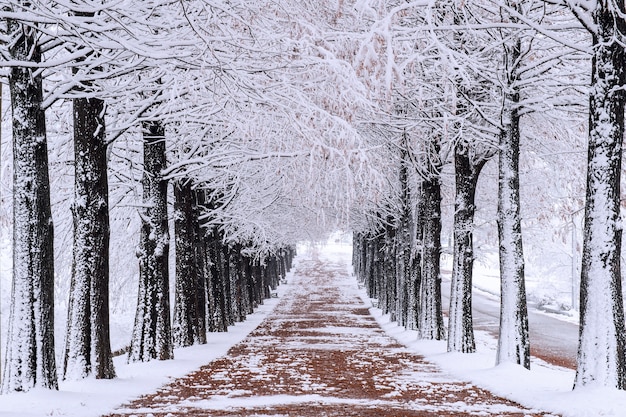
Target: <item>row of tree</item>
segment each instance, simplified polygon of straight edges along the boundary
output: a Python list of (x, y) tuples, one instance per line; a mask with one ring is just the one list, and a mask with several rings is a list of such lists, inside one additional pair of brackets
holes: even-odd
[[(533, 115), (539, 111), (554, 118), (548, 123), (579, 123), (575, 113), (587, 111), (589, 133), (580, 296), (580, 339), (575, 387), (596, 384), (626, 389), (625, 333), (621, 285), (620, 166), (624, 133), (624, 107), (626, 18), (624, 2), (612, 1), (577, 2), (507, 1), (397, 3), (369, 10), (376, 20), (370, 35), (380, 50), (368, 51), (360, 59), (376, 69), (368, 76), (380, 77), (383, 72), (392, 78), (380, 99), (392, 103), (382, 135), (369, 137), (388, 153), (388, 164), (396, 168), (388, 178), (387, 196), (363, 212), (355, 212), (354, 269), (380, 307), (398, 323), (418, 330), (421, 338), (444, 339), (439, 258), (441, 251), (441, 185), (448, 163), (454, 167), (455, 189), (453, 231), (453, 264), (447, 347), (450, 351), (473, 352), (475, 348), (472, 326), (471, 292), (474, 255), (473, 244), (476, 187), (483, 167), (495, 155), (498, 160), (497, 224), (500, 267), (501, 304), (497, 362), (514, 362), (530, 368), (530, 357), (522, 237), (520, 185), (520, 141), (529, 138)], [(573, 101), (576, 96), (580, 102), (587, 93), (590, 107), (579, 110)]]
[[(164, 26), (169, 5), (160, 3), (136, 5), (112, 4), (28, 2), (18, 0), (6, 5), (0, 12), (3, 23), (2, 54), (12, 108), (13, 234), (13, 281), (2, 391), (26, 391), (34, 387), (58, 388), (57, 366), (55, 358), (54, 311), (55, 270), (50, 185), (48, 155), (46, 112), (61, 99), (71, 103), (73, 140), (74, 194), (70, 218), (73, 224), (71, 281), (62, 371), (62, 378), (115, 377), (110, 344), (109, 315), (110, 236), (108, 167), (114, 142), (121, 133), (138, 134), (142, 143), (140, 229), (136, 254), (139, 261), (138, 294), (135, 321), (129, 348), (129, 361), (173, 358), (173, 347), (207, 342), (207, 332), (224, 331), (236, 321), (244, 320), (284, 277), (295, 253), (283, 234), (269, 241), (259, 234), (237, 235), (221, 215), (239, 192), (232, 181), (220, 182), (234, 175), (224, 171), (251, 156), (243, 145), (225, 155), (235, 160), (223, 163), (219, 149), (208, 155), (207, 149), (215, 148), (220, 135), (213, 132), (191, 138), (205, 141), (192, 155), (190, 140), (172, 143), (166, 136), (180, 132), (181, 123), (163, 116), (182, 113), (166, 108), (177, 105), (161, 97), (178, 81), (161, 68), (183, 59), (206, 64), (197, 54), (198, 29), (180, 23), (188, 9), (173, 13), (179, 20)], [(221, 162), (219, 188), (211, 188), (208, 179), (185, 175), (185, 171), (167, 164), (173, 147), (187, 152), (183, 165), (194, 157), (205, 166)], [(176, 273), (173, 315), (170, 306), (168, 184), (173, 182)], [(119, 117), (115, 112), (119, 105), (127, 107), (131, 117)], [(140, 79), (142, 88), (134, 92), (127, 82)], [(163, 34), (176, 41), (158, 46)], [(189, 90), (175, 96), (179, 100), (189, 100)], [(111, 119), (116, 122), (115, 129), (109, 129)], [(206, 12), (195, 17), (210, 19)], [(154, 16), (154, 21), (145, 21), (144, 16)]]
[[(624, 116), (624, 4), (616, 1), (524, 0), (437, 1), (363, 0), (306, 4), (293, 0), (267, 1), (106, 2), (10, 0), (0, 13), (3, 24), (0, 52), (12, 102), (14, 281), (4, 390), (54, 385), (52, 321), (54, 266), (49, 182), (61, 175), (53, 169), (49, 179), (46, 115), (60, 115), (71, 104), (73, 187), (71, 216), (63, 212), (62, 220), (71, 223), (73, 250), (69, 314), (79, 336), (68, 335), (70, 363), (77, 363), (79, 378), (102, 364), (106, 377), (109, 359), (82, 355), (93, 341), (106, 344), (106, 330), (101, 326), (108, 304), (109, 177), (123, 178), (138, 197), (132, 201), (139, 215), (137, 255), (140, 261), (138, 311), (130, 357), (140, 360), (170, 356), (168, 280), (168, 183), (173, 183), (175, 222), (182, 236), (200, 227), (237, 253), (241, 247), (250, 259), (264, 259), (299, 239), (310, 239), (339, 224), (355, 231), (355, 268), (386, 311), (427, 338), (444, 338), (440, 298), (441, 201), (449, 167), (454, 165), (454, 264), (449, 349), (473, 351), (471, 328), (471, 284), (476, 186), (487, 162), (498, 154), (496, 219), (501, 270), (502, 307), (498, 359), (530, 366), (526, 313), (520, 191), (520, 146), (534, 136), (558, 149), (589, 120), (589, 152), (581, 290), (581, 337), (577, 386), (598, 383), (623, 388), (626, 368), (620, 282), (619, 179)], [(195, 277), (179, 291), (207, 293), (206, 306), (221, 290)], [(181, 243), (191, 261), (181, 272), (211, 268), (219, 250), (214, 249), (211, 263)], [(229, 254), (228, 266), (238, 262), (256, 276), (256, 265)], [(124, 169), (113, 168), (123, 143), (134, 143), (125, 149)], [(189, 336), (187, 323), (174, 332), (176, 341)], [(196, 214), (184, 213), (196, 200)], [(176, 321), (187, 316), (174, 307)], [(580, 103), (590, 96), (588, 109)]]

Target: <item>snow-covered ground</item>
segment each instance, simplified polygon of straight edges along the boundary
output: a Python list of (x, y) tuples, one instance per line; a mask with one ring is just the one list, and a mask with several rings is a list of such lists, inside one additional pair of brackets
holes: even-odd
[[(0, 417), (41, 417), (52, 416), (85, 417), (99, 416), (112, 410), (118, 406), (145, 393), (154, 392), (157, 388), (175, 378), (183, 376), (196, 369), (225, 354), (228, 349), (243, 339), (262, 322), (265, 317), (274, 309), (282, 294), (289, 289), (290, 272), (286, 284), (282, 284), (277, 291), (279, 297), (266, 300), (258, 309), (243, 322), (230, 327), (228, 333), (210, 333), (208, 339), (208, 344), (175, 349), (175, 360), (127, 364), (125, 354), (114, 359), (117, 376), (115, 380), (103, 380), (89, 379), (77, 381), (60, 381), (60, 388), (58, 392), (41, 389), (36, 389), (29, 392), (0, 395)], [(117, 344), (123, 343), (120, 336), (128, 332), (120, 330), (116, 335)], [(58, 333), (61, 338), (64, 333)]]
[[(530, 371), (518, 366), (510, 365), (494, 366), (496, 342), (494, 338), (483, 332), (477, 332), (478, 352), (473, 354), (447, 354), (445, 342), (429, 341), (418, 341), (415, 333), (399, 327), (377, 309), (372, 307), (371, 311), (385, 331), (414, 351), (425, 356), (449, 374), (461, 378), (528, 407), (572, 417), (595, 416), (626, 416), (626, 392), (611, 389), (591, 388), (572, 390), (574, 371), (556, 367), (534, 360)], [(208, 345), (177, 349), (175, 353), (176, 359), (171, 361), (125, 364), (125, 357), (116, 358), (117, 379), (108, 381), (90, 379), (76, 382), (62, 382), (59, 392), (36, 390), (26, 393), (4, 395), (0, 397), (0, 417), (77, 416), (84, 417), (97, 416), (107, 412), (126, 401), (151, 391), (175, 377), (181, 376), (222, 355), (233, 345), (241, 340), (261, 322), (277, 303), (278, 299), (274, 298), (269, 300), (244, 322), (230, 328), (228, 333), (211, 334)], [(326, 246), (314, 248), (318, 256), (329, 260), (343, 262), (350, 269), (351, 247), (344, 239), (332, 239)], [(299, 250), (299, 258), (306, 258), (313, 251), (312, 247), (302, 246)], [(364, 291), (355, 285), (354, 289), (367, 304), (371, 304)], [(290, 284), (283, 284), (279, 289), (279, 295), (288, 290)]]
[[(520, 366), (509, 364), (495, 366), (497, 340), (485, 332), (476, 332), (477, 352), (472, 354), (447, 353), (446, 341), (425, 341), (417, 339), (417, 332), (404, 329), (389, 321), (389, 316), (382, 314), (381, 310), (372, 306), (370, 310), (383, 329), (401, 343), (435, 363), (448, 373), (471, 382), (496, 394), (519, 403), (524, 406), (570, 417), (626, 416), (626, 391), (602, 388), (588, 388), (572, 390), (575, 373), (573, 370), (557, 367), (533, 358), (530, 371)], [(347, 267), (351, 269), (351, 248), (347, 245), (337, 242), (325, 246), (322, 255), (333, 261), (345, 260)], [(477, 286), (491, 293), (500, 291), (490, 275), (486, 277), (478, 272), (476, 278)], [(372, 305), (364, 289), (360, 289), (363, 301)], [(565, 320), (572, 320), (568, 315), (559, 315)]]

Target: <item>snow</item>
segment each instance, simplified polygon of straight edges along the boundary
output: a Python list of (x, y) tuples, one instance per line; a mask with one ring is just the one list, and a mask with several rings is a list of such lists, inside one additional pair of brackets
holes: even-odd
[[(0, 417), (34, 417), (53, 416), (82, 417), (99, 416), (142, 394), (154, 391), (160, 386), (177, 377), (183, 376), (205, 364), (225, 354), (230, 347), (242, 340), (271, 312), (278, 302), (279, 298), (272, 298), (267, 300), (252, 314), (247, 317), (246, 321), (230, 327), (227, 333), (209, 333), (207, 344), (175, 349), (175, 360), (142, 362), (126, 364), (126, 355), (118, 356), (113, 360), (118, 378), (111, 380), (97, 380), (92, 378), (76, 381), (59, 381), (59, 392), (36, 388), (27, 393), (13, 393), (0, 396)], [(280, 285), (277, 292), (280, 297), (289, 287), (289, 283)]]
[[(579, 388), (572, 392), (575, 374), (574, 370), (553, 366), (533, 357), (531, 361), (531, 370), (527, 370), (520, 365), (506, 363), (496, 366), (497, 340), (485, 332), (476, 331), (477, 352), (469, 354), (447, 352), (446, 341), (418, 340), (417, 331), (407, 330), (390, 321), (388, 315), (383, 315), (381, 310), (373, 306), (364, 289), (360, 289), (360, 294), (365, 303), (372, 306), (369, 310), (384, 330), (390, 335), (413, 351), (424, 356), (446, 372), (486, 389), (498, 395), (514, 401), (526, 407), (553, 413), (568, 417), (623, 416), (626, 409), (626, 391), (604, 388)], [(351, 248), (345, 245), (327, 245), (322, 254), (332, 261), (345, 261), (348, 268), (351, 260)], [(489, 287), (490, 283), (484, 283), (480, 274), (474, 278), (478, 286)], [(567, 316), (562, 317), (567, 320)]]
[[(572, 392), (575, 371), (552, 366), (533, 357), (531, 371), (510, 363), (495, 366), (497, 340), (484, 332), (476, 331), (477, 352), (472, 354), (446, 353), (446, 341), (431, 341), (417, 340), (417, 333), (398, 326), (378, 309), (371, 306), (370, 311), (384, 330), (411, 350), (422, 355), (442, 369), (442, 378), (456, 378), (470, 382), (529, 408), (570, 417), (603, 416), (622, 416), (626, 407), (626, 392), (603, 388), (582, 388)], [(278, 290), (279, 298), (269, 299), (243, 323), (238, 323), (226, 333), (209, 333), (209, 343), (175, 350), (175, 360), (126, 364), (126, 356), (115, 358), (117, 378), (113, 380), (101, 380), (89, 379), (71, 382), (61, 381), (59, 392), (37, 389), (30, 392), (4, 395), (0, 397), (0, 417), (40, 417), (54, 415), (85, 417), (101, 415), (144, 393), (152, 392), (173, 378), (181, 376), (225, 354), (230, 347), (241, 340), (271, 312), (283, 295), (290, 290), (291, 272), (287, 284), (282, 284)], [(330, 261), (344, 263), (350, 272), (351, 247), (346, 241), (336, 240), (322, 247), (301, 246), (298, 250), (299, 256), (296, 260), (314, 255)], [(284, 395), (248, 399), (255, 404), (336, 403), (340, 399), (311, 395)], [(241, 407), (235, 391), (222, 396), (194, 400), (194, 405), (206, 409), (223, 409), (229, 405)], [(345, 291), (355, 291), (367, 305), (373, 305), (362, 288), (354, 284)], [(479, 286), (490, 287), (489, 277), (479, 274), (475, 279)], [(420, 378), (420, 375), (398, 375), (399, 384), (408, 378)], [(344, 404), (350, 404), (355, 400), (346, 400)], [(459, 411), (464, 410), (463, 405), (459, 403)], [(336, 314), (346, 314), (340, 310)]]

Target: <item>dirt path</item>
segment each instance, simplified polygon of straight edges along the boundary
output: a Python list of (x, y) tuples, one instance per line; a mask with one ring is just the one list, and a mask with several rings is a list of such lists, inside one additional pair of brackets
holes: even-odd
[(234, 346), (226, 355), (201, 369), (123, 407), (110, 416), (162, 417), (187, 416), (297, 416), (302, 417), (341, 416), (370, 417), (429, 416), (543, 416), (541, 412), (526, 409), (465, 382), (459, 381), (445, 374), (419, 356), (412, 353), (384, 333), (369, 313), (355, 290), (356, 284), (342, 266), (307, 260), (299, 263), (290, 289), (270, 316), (242, 342)]

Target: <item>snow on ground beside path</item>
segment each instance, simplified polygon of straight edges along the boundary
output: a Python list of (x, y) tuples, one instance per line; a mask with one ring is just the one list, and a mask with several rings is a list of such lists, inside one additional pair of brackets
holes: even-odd
[[(497, 340), (485, 332), (476, 332), (477, 354), (447, 353), (446, 341), (421, 341), (417, 339), (417, 332), (404, 329), (388, 319), (390, 315), (383, 315), (380, 309), (371, 307), (370, 311), (384, 330), (390, 335), (413, 351), (424, 356), (447, 372), (503, 397), (519, 403), (524, 406), (569, 417), (626, 416), (626, 391), (602, 388), (588, 388), (572, 391), (575, 371), (554, 366), (533, 358), (530, 371), (520, 366), (512, 364), (495, 365)], [(351, 271), (351, 246), (340, 242), (335, 242), (320, 249), (319, 254), (320, 258), (335, 262), (344, 262)], [(356, 289), (366, 304), (372, 305), (364, 289)]]
[(156, 391), (156, 389), (175, 378), (183, 376), (196, 369), (225, 354), (229, 348), (242, 340), (261, 323), (264, 318), (273, 310), (281, 296), (289, 289), (292, 272), (287, 277), (287, 284), (281, 284), (277, 290), (279, 298), (270, 298), (243, 322), (230, 327), (226, 333), (209, 333), (207, 344), (178, 349), (174, 350), (175, 360), (127, 364), (125, 354), (114, 359), (117, 378), (112, 380), (103, 380), (89, 379), (77, 381), (60, 381), (59, 391), (36, 389), (29, 392), (0, 395), (0, 417), (38, 417), (51, 416), (84, 417), (98, 416), (110, 412), (118, 406), (143, 394)]
[[(415, 332), (405, 330), (390, 322), (388, 316), (383, 316), (380, 310), (372, 308), (371, 312), (386, 332), (416, 352), (423, 355), (449, 373), (528, 407), (561, 414), (567, 417), (626, 416), (626, 392), (606, 389), (585, 389), (572, 392), (571, 388), (574, 380), (574, 372), (533, 361), (531, 372), (514, 365), (495, 366), (496, 341), (486, 333), (476, 332), (478, 352), (474, 354), (446, 354), (446, 342), (418, 341)], [(27, 393), (4, 395), (0, 396), (0, 417), (32, 417), (55, 416), (85, 417), (96, 416), (109, 412), (119, 405), (144, 393), (150, 392), (174, 378), (188, 373), (226, 353), (229, 348), (241, 340), (259, 324), (276, 305), (279, 300), (274, 298), (266, 301), (247, 321), (230, 328), (228, 333), (211, 333), (209, 344), (175, 350), (176, 359), (172, 361), (157, 361), (135, 364), (125, 364), (125, 356), (116, 358), (115, 362), (118, 378), (110, 381), (88, 379), (77, 382), (61, 382), (59, 392), (38, 389)], [(350, 271), (351, 247), (348, 242), (334, 241), (324, 247), (317, 246), (299, 247), (302, 258), (313, 255), (336, 262), (344, 263)], [(354, 289), (367, 304), (371, 304), (363, 290), (354, 285)], [(289, 284), (279, 286), (279, 295), (289, 290)]]

